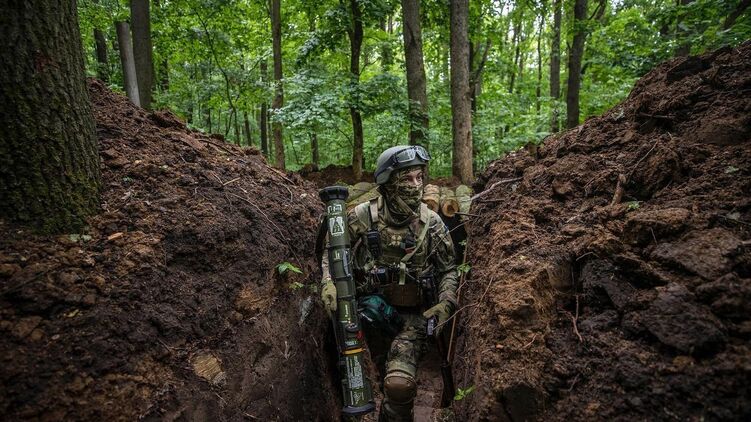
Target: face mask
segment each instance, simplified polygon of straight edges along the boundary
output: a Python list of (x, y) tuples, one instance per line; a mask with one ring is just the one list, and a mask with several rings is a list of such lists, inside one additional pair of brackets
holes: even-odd
[[(415, 185), (405, 180), (402, 180), (402, 176), (409, 170), (414, 169), (406, 169), (401, 172), (393, 175), (391, 179), (386, 183), (385, 188), (387, 195), (392, 202), (391, 206), (400, 214), (408, 214), (418, 211), (423, 194), (423, 183)], [(408, 209), (399, 209), (405, 207), (399, 207), (401, 201)]]

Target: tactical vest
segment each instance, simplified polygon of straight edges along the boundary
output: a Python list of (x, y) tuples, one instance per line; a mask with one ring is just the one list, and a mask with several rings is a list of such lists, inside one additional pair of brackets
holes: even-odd
[[(431, 224), (431, 214), (426, 204), (421, 204), (420, 217), (408, 225), (397, 227), (388, 225), (379, 217), (378, 206), (385, 206), (380, 197), (361, 204), (355, 207), (355, 214), (362, 225), (368, 229), (358, 242), (354, 252), (356, 259), (356, 265), (368, 280), (364, 280), (370, 287), (383, 293), (387, 301), (393, 306), (412, 307), (421, 306), (422, 296), (420, 286), (420, 278), (428, 265), (427, 261), (430, 249), (430, 236), (428, 232)], [(378, 233), (376, 240), (371, 234)], [(378, 244), (374, 245), (375, 240)]]

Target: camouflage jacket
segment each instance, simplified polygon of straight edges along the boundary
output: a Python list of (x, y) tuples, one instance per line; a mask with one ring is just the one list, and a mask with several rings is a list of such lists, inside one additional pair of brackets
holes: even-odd
[[(411, 250), (410, 246), (414, 245), (416, 249), (410, 259), (405, 263), (407, 272), (413, 275), (431, 271), (437, 285), (438, 300), (451, 302), (455, 309), (457, 304), (456, 291), (458, 287), (458, 273), (455, 262), (455, 252), (449, 231), (438, 214), (428, 208), (426, 204), (421, 204), (420, 217), (405, 225), (400, 226), (395, 224), (381, 196), (377, 199), (378, 221), (372, 225), (379, 233), (381, 255), (375, 260), (367, 244), (366, 233), (370, 226), (369, 212), (370, 202), (363, 202), (348, 212), (348, 226), (353, 258), (352, 267), (359, 293), (372, 293), (376, 287), (369, 284), (373, 282), (366, 276), (375, 268), (386, 268), (396, 271), (403, 257)], [(323, 277), (324, 281), (330, 279), (327, 254), (324, 252), (322, 263)], [(423, 230), (427, 230), (422, 242), (418, 241)]]

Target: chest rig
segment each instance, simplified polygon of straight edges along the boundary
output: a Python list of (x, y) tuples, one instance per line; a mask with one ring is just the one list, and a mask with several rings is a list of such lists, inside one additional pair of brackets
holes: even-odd
[(367, 248), (370, 257), (362, 268), (368, 280), (386, 299), (392, 306), (413, 307), (420, 306), (422, 302), (421, 281), (422, 273), (426, 266), (429, 237), (430, 215), (425, 205), (421, 205), (420, 217), (408, 225), (398, 227), (389, 225), (379, 219), (378, 209), (380, 197), (355, 207), (355, 212), (360, 222), (368, 228), (363, 237), (363, 246)]

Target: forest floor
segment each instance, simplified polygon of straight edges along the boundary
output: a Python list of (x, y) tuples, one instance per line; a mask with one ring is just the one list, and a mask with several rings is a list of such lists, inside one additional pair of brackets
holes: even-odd
[[(459, 420), (748, 420), (751, 416), (751, 253), (751, 43), (740, 47), (664, 63), (640, 80), (627, 100), (608, 112), (547, 140), (534, 157), (523, 151), (494, 162), (478, 179), (469, 230), (470, 277), (462, 286), (459, 341), (453, 368), (458, 387), (474, 390), (452, 406)], [(340, 406), (330, 324), (318, 300), (316, 263), (312, 254), (317, 220), (322, 211), (315, 187), (350, 180), (347, 168), (304, 176), (272, 170), (255, 148), (242, 149), (189, 129), (169, 112), (145, 112), (93, 80), (90, 85), (102, 161), (102, 208), (84, 232), (49, 238), (0, 223), (0, 416), (4, 420), (227, 420), (337, 420)], [(421, 370), (417, 420), (436, 419), (441, 380), (435, 353)], [(303, 274), (276, 269), (286, 261), (300, 268)]]

